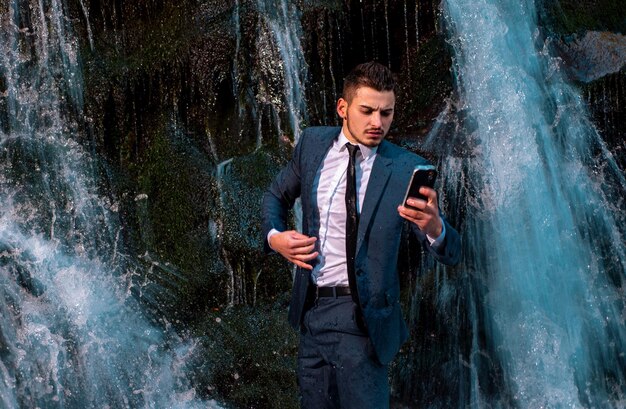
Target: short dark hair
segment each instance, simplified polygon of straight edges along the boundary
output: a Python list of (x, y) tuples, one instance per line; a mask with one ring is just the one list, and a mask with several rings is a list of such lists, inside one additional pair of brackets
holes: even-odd
[(375, 61), (371, 61), (357, 65), (345, 78), (342, 95), (344, 99), (350, 102), (358, 88), (364, 86), (372, 88), (378, 91), (394, 91), (395, 83), (394, 75), (389, 68)]

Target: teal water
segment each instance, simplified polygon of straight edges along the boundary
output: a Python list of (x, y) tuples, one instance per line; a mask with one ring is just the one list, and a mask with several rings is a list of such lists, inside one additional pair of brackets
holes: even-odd
[(9, 12), (1, 16), (3, 29), (0, 33), (0, 77), (5, 88), (1, 103), (0, 138), (0, 408), (30, 408), (217, 407), (216, 403), (199, 401), (185, 374), (185, 359), (194, 353), (195, 343), (181, 338), (146, 314), (137, 301), (149, 289), (142, 266), (125, 254), (117, 217), (118, 205), (112, 198), (101, 195), (98, 184), (103, 176), (98, 159), (90, 150), (82, 104), (83, 86), (78, 45), (61, 1), (13, 1), (7, 7)]
[[(468, 275), (472, 284), (460, 290), (470, 302), (471, 337), (469, 355), (458, 358), (467, 370), (465, 400), (471, 407), (568, 408), (621, 408), (626, 403), (626, 343), (624, 289), (626, 266), (625, 179), (591, 122), (581, 95), (565, 78), (554, 55), (537, 24), (537, 13), (533, 1), (446, 0), (443, 6), (448, 37), (454, 52), (454, 71), (462, 110), (471, 118), (472, 127), (461, 140), (463, 155), (451, 154), (442, 161), (448, 202), (452, 208), (462, 208), (465, 262), (459, 273)], [(444, 282), (440, 288), (442, 298), (449, 289)]]

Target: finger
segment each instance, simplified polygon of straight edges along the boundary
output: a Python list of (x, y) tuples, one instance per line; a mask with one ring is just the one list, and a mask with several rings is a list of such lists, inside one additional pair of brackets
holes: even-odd
[(426, 207), (427, 203), (426, 201), (413, 197), (409, 197), (406, 203), (407, 205), (420, 210), (424, 209)]
[(423, 211), (410, 208), (411, 207), (400, 206), (398, 207), (398, 211), (402, 217), (403, 216), (404, 216), (415, 219), (421, 219), (425, 217), (426, 215)]
[(296, 231), (290, 231), (290, 238), (298, 240), (314, 239), (316, 237), (311, 237)]
[(313, 268), (312, 266), (308, 264), (298, 260), (293, 259), (295, 260), (290, 260), (292, 263), (302, 268), (304, 268), (308, 270), (312, 270)]
[(398, 209), (399, 215), (403, 218), (418, 225), (421, 229), (424, 226), (428, 225), (432, 219), (432, 215), (426, 212), (419, 211), (413, 210), (399, 205)]
[(429, 204), (433, 203), (437, 203), (437, 194), (435, 190), (426, 186), (422, 186), (419, 190), (419, 193), (427, 197), (428, 198), (428, 202)]
[(400, 216), (405, 219), (414, 223), (418, 222), (416, 221), (418, 220), (405, 214), (400, 213)]
[(308, 261), (314, 259), (318, 256), (319, 253), (317, 252), (313, 252), (315, 253), (306, 254), (302, 254), (293, 256), (292, 258), (296, 260), (303, 261)]
[(400, 216), (410, 221), (414, 222), (418, 220), (418, 216), (420, 212), (413, 210), (407, 208), (402, 206), (399, 206), (397, 210)]
[(400, 217), (414, 223), (416, 223), (420, 220), (406, 213), (400, 212)]
[(430, 198), (427, 202), (423, 200), (415, 198), (411, 198), (407, 199), (407, 204), (415, 203), (410, 207), (415, 207), (417, 211), (422, 214), (416, 215), (416, 217), (421, 218), (425, 215), (432, 217), (438, 215), (438, 209), (436, 205), (436, 193), (434, 201)]
[(296, 238), (292, 237), (289, 242), (290, 246), (290, 247), (294, 248), (299, 247), (305, 247), (313, 244), (318, 239), (315, 237), (310, 237), (302, 235), (302, 237), (300, 238)]
[(409, 217), (405, 215), (400, 215), (400, 216), (413, 224), (417, 226), (421, 229), (421, 225), (425, 224), (424, 223), (423, 221), (413, 218)]
[(301, 247), (297, 247), (292, 249), (291, 253), (292, 255), (305, 254), (310, 254), (314, 249), (315, 245), (314, 244), (310, 244), (312, 245)]

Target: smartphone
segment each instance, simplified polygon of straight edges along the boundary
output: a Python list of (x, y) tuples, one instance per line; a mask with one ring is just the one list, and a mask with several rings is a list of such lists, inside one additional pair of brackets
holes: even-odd
[(403, 201), (404, 207), (409, 207), (406, 202), (409, 197), (415, 197), (424, 200), (428, 200), (428, 198), (418, 192), (422, 186), (433, 188), (437, 175), (437, 171), (433, 165), (419, 165), (414, 170)]

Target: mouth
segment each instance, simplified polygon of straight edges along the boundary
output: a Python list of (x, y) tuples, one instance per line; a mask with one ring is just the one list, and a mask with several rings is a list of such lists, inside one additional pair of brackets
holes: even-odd
[(383, 131), (381, 130), (372, 131), (374, 130), (370, 131), (366, 131), (366, 133), (368, 136), (377, 137), (382, 137), (383, 135)]

